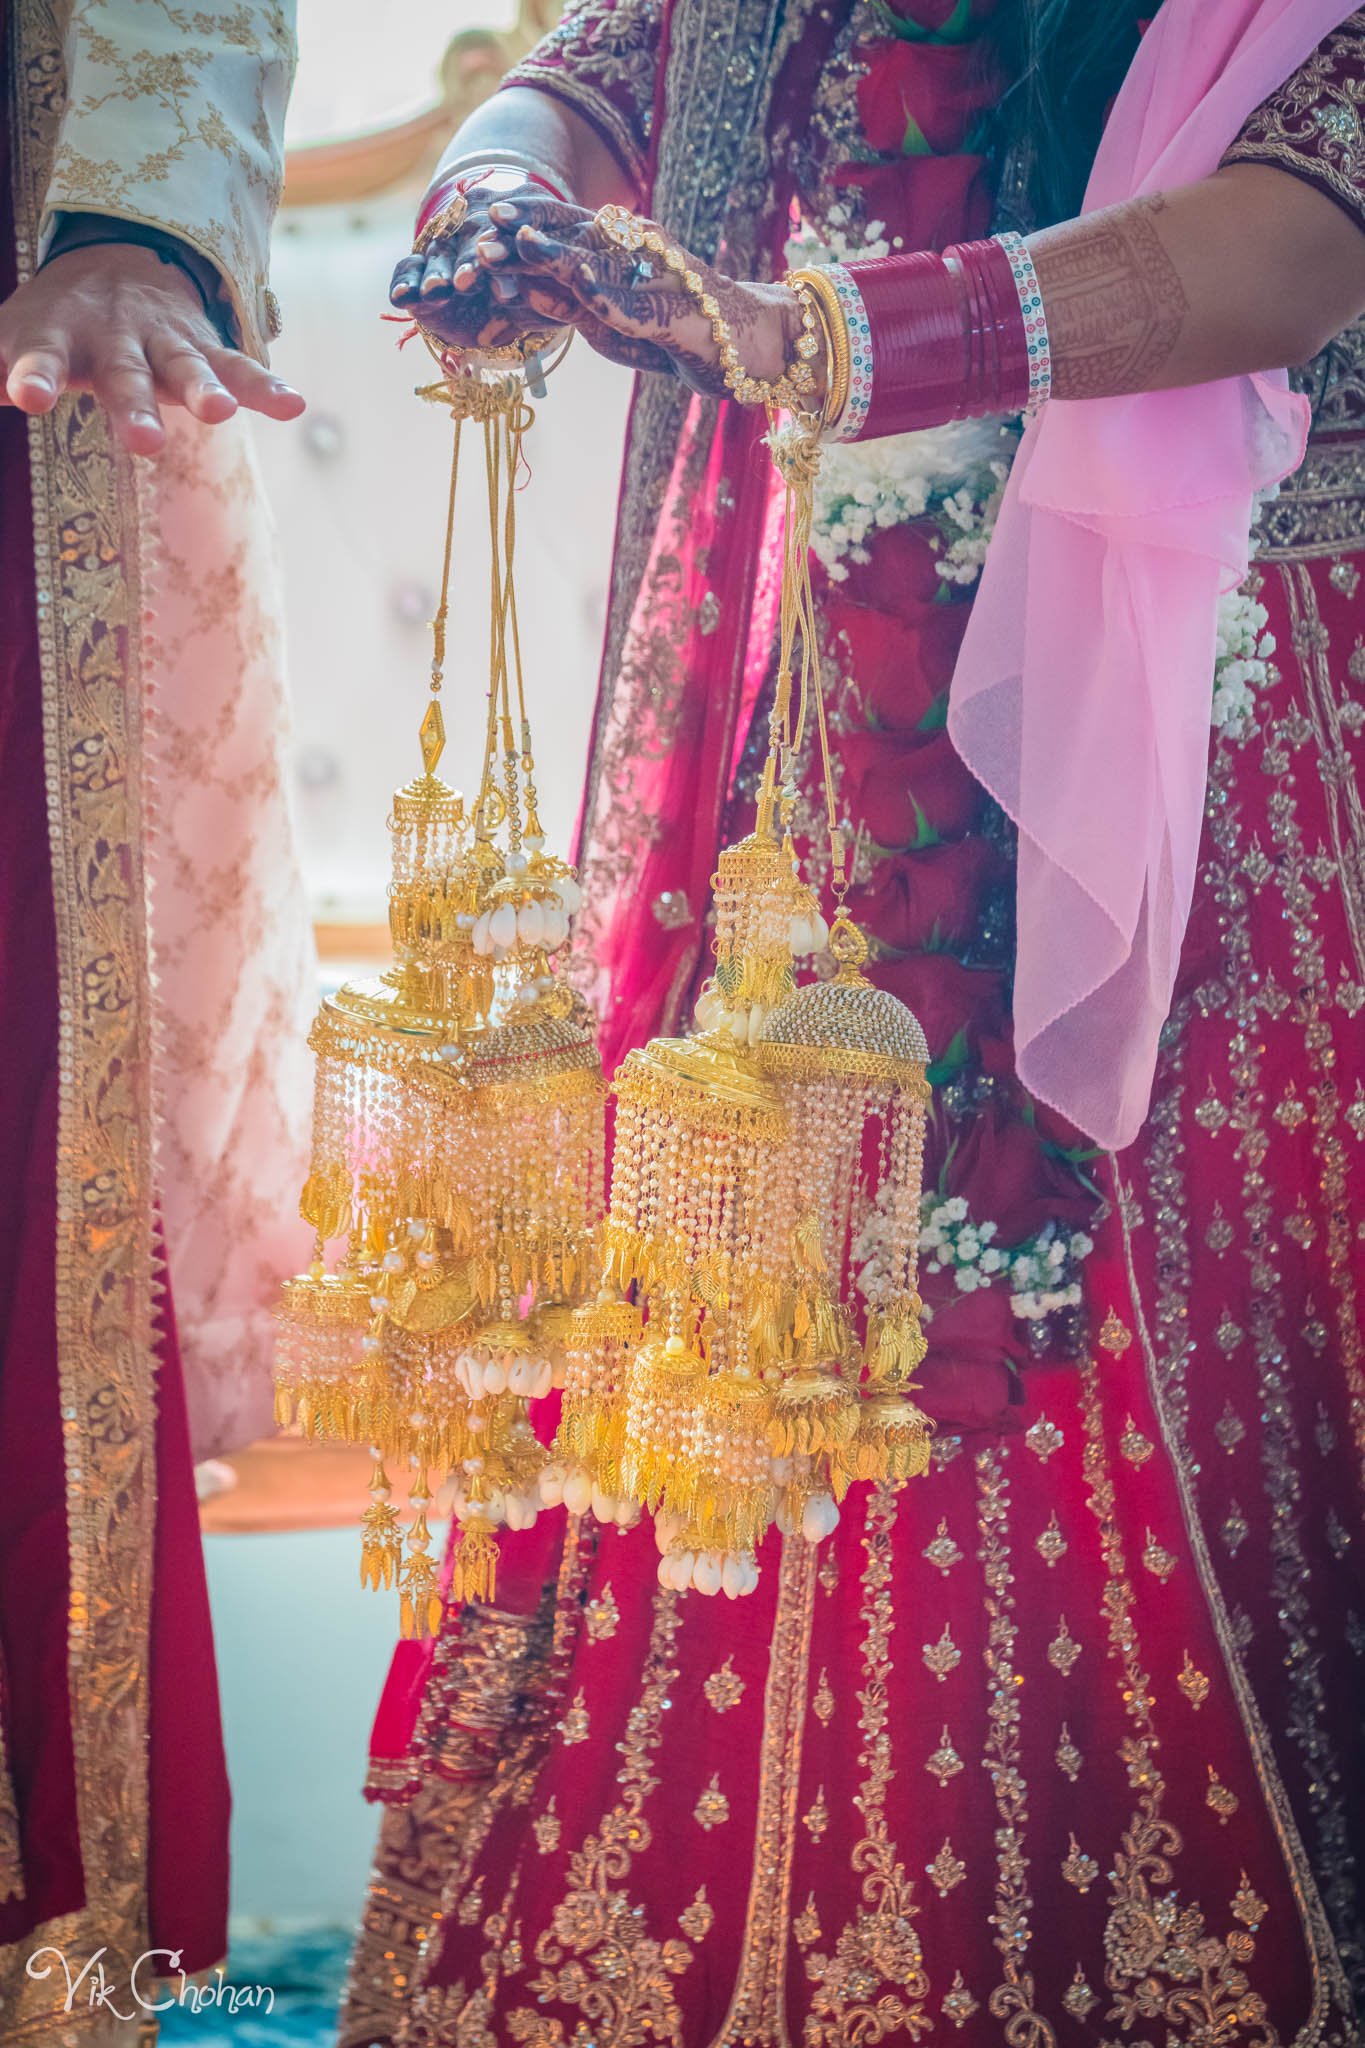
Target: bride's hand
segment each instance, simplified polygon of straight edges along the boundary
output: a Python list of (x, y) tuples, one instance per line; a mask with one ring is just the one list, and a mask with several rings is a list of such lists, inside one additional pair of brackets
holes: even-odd
[[(569, 293), (549, 280), (499, 269), (498, 260), (479, 261), (479, 250), (499, 242), (499, 232), (490, 218), (490, 207), (499, 193), (473, 185), (467, 194), (468, 210), (459, 228), (398, 260), (390, 284), (390, 303), (458, 350), (509, 346), (527, 333), (565, 325), (575, 319), (580, 309)], [(528, 182), (528, 196), (540, 189)]]
[[(513, 259), (527, 291), (557, 290), (572, 304), (572, 319), (599, 352), (634, 367), (674, 373), (696, 391), (723, 396), (727, 386), (710, 320), (662, 258), (645, 249), (630, 251), (612, 240), (590, 212), (549, 200), (542, 195), (501, 199), (488, 208), (493, 231), (476, 246), (475, 260), (487, 274), (501, 274)], [(800, 308), (792, 292), (777, 284), (739, 283), (690, 256), (685, 260), (716, 304), (747, 372), (756, 379), (775, 381), (790, 362), (802, 329)]]

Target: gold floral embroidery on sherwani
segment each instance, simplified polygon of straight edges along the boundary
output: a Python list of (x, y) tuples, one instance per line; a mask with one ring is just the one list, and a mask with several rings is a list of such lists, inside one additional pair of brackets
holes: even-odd
[(41, 209), (40, 238), (47, 236), (55, 212), (96, 212), (140, 221), (174, 233), (208, 258), (223, 277), (241, 346), (258, 358), (279, 328), (278, 312), (268, 286), (269, 235), (282, 183), (282, 122), (294, 65), (293, 5), (276, 0), (137, 0), (58, 0), (48, 7), (21, 0), (15, 9), (35, 31), (46, 16), (45, 41), (66, 82), (55, 133), (44, 140), (54, 153)]

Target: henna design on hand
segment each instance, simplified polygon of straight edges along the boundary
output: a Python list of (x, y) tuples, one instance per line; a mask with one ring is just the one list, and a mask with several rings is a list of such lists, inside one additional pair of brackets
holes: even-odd
[(1104, 210), (1037, 239), (1033, 252), (1047, 313), (1053, 360), (1053, 394), (1064, 399), (1124, 394), (1147, 389), (1180, 338), (1188, 302), (1180, 277), (1161, 240), (1155, 221), (1167, 203), (1160, 194), (1147, 199)]

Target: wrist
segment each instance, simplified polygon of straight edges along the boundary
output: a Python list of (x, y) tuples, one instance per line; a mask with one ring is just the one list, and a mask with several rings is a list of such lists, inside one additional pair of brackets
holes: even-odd
[(415, 245), (430, 234), (439, 215), (480, 187), (500, 197), (524, 190), (529, 184), (562, 203), (569, 203), (571, 196), (567, 179), (552, 167), (514, 151), (492, 148), (444, 160), (419, 207), (414, 233)]
[(962, 418), (1038, 409), (1050, 391), (1050, 365), (1045, 316), (1027, 248), (1016, 236), (955, 245), (940, 255), (929, 250), (846, 267), (865, 309), (871, 365), (871, 393), (858, 438), (870, 438), (939, 425)]
[(181, 273), (196, 291), (206, 316), (228, 346), (219, 274), (210, 261), (173, 233), (142, 222), (126, 220), (114, 215), (74, 213), (59, 214), (39, 270), (45, 269), (60, 259), (89, 249), (140, 248), (166, 266)]

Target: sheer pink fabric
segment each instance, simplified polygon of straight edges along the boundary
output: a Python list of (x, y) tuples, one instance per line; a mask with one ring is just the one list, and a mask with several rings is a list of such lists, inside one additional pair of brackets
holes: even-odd
[[(1245, 578), (1254, 495), (1288, 474), (1303, 457), (1309, 408), (1278, 372), (1153, 394), (1052, 404), (1026, 434), (1009, 483), (952, 686), (948, 729), (963, 759), (1019, 825), (1018, 948), (1014, 1000), (1017, 1070), (1026, 1087), (1106, 1147), (1118, 1149), (1135, 1139), (1148, 1107), (1160, 1032), (1167, 1017), (1192, 894), (1205, 791), (1218, 597)], [(1209, 176), (1248, 116), (1354, 10), (1342, 0), (1165, 0), (1115, 101), (1086, 191), (1086, 212)]]

